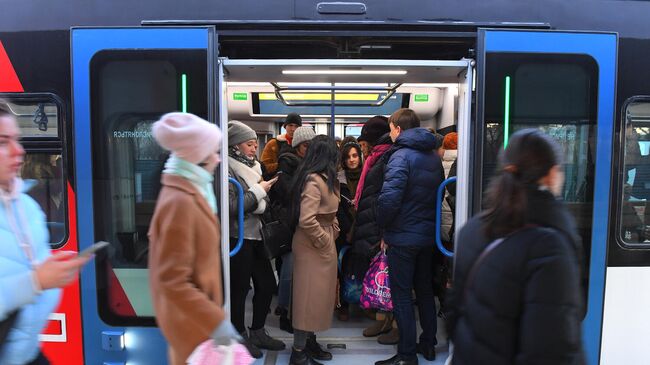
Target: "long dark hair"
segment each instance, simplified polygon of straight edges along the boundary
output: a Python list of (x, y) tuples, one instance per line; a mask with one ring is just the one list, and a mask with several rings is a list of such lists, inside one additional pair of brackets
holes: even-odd
[(528, 207), (527, 190), (537, 187), (539, 180), (548, 174), (553, 167), (561, 163), (561, 153), (556, 143), (547, 135), (536, 129), (524, 129), (513, 134), (506, 149), (501, 152), (499, 158), (499, 171), (490, 183), (487, 191), (486, 202), (486, 208), (482, 213), (484, 228), (486, 234), (489, 239), (494, 239), (502, 237), (519, 229), (525, 225), (525, 217)]
[(294, 227), (297, 225), (300, 214), (300, 207), (301, 195), (308, 177), (311, 173), (318, 173), (323, 174), (327, 177), (326, 184), (330, 192), (338, 191), (337, 169), (339, 157), (339, 150), (334, 140), (328, 136), (322, 135), (318, 135), (311, 140), (306, 154), (299, 166), (294, 176), (291, 191), (291, 209), (290, 216), (291, 222)]

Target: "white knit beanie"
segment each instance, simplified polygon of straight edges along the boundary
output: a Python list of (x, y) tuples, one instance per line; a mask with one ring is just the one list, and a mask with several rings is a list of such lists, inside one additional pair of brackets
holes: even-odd
[(295, 148), (299, 145), (304, 142), (311, 141), (316, 135), (312, 127), (303, 126), (296, 129), (294, 133), (291, 146)]
[(161, 147), (173, 153), (178, 157), (192, 163), (197, 164), (203, 161), (212, 153), (218, 152), (221, 146), (222, 134), (219, 128), (215, 125), (193, 114), (187, 113), (174, 112), (163, 115), (160, 120), (154, 123), (152, 131), (154, 137)]

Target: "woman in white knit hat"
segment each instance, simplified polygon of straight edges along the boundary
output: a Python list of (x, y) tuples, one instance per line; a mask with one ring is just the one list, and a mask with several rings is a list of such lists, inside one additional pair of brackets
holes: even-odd
[(172, 153), (165, 165), (161, 180), (162, 185), (149, 231), (149, 277), (154, 309), (159, 327), (169, 343), (169, 361), (171, 365), (186, 364), (186, 360), (198, 345), (212, 337), (217, 345), (229, 345), (232, 339), (241, 340), (239, 334), (225, 317), (223, 306), (220, 239), (220, 224), (217, 215), (217, 206), (213, 186), (213, 173), (220, 161), (219, 151), (221, 142), (221, 133), (218, 127), (194, 115), (185, 113), (168, 113), (153, 125), (153, 136), (160, 145)]
[[(228, 126), (228, 162), (229, 176), (235, 178), (242, 186), (244, 193), (244, 237), (243, 245), (239, 252), (231, 258), (230, 271), (232, 320), (235, 327), (244, 337), (246, 346), (252, 356), (259, 359), (263, 355), (260, 349), (279, 351), (286, 347), (283, 342), (270, 337), (264, 328), (273, 294), (277, 288), (270, 261), (266, 256), (261, 234), (262, 222), (261, 217), (270, 205), (267, 193), (278, 178), (267, 181), (263, 181), (261, 165), (257, 160), (256, 153), (258, 145), (256, 132), (240, 121), (229, 121)], [(235, 247), (238, 237), (238, 223), (236, 218), (238, 214), (237, 193), (233, 184), (229, 184), (230, 216), (230, 238), (231, 250)], [(249, 289), (252, 277), (254, 287), (252, 323), (248, 334), (244, 323), (246, 299)]]

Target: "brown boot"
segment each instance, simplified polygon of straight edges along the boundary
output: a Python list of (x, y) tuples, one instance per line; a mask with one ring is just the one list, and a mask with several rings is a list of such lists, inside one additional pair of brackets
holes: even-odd
[(398, 343), (399, 341), (399, 331), (397, 325), (395, 321), (393, 321), (392, 325), (392, 329), (387, 333), (380, 336), (377, 338), (378, 343), (385, 345), (393, 345)]
[(390, 331), (392, 327), (391, 322), (392, 324), (392, 314), (387, 314), (384, 320), (378, 320), (373, 323), (369, 328), (364, 329), (363, 334), (364, 337), (372, 337), (384, 334)]

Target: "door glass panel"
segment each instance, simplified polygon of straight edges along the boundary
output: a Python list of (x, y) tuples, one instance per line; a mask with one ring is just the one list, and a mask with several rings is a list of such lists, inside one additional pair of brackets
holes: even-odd
[(623, 113), (626, 119), (624, 159), (623, 173), (621, 175), (623, 189), (622, 194), (618, 231), (621, 241), (630, 247), (640, 247), (647, 248), (650, 243), (650, 107), (650, 101), (645, 100), (629, 103)]
[(147, 264), (148, 242), (147, 234), (160, 187), (160, 178), (164, 163), (168, 155), (154, 140), (151, 131), (152, 124), (164, 113), (183, 109), (207, 119), (207, 54), (205, 50), (161, 51), (105, 51), (96, 55), (91, 63), (91, 91), (94, 222), (96, 240), (105, 240), (111, 243), (111, 254), (97, 263), (106, 269), (97, 271), (97, 280), (99, 311), (103, 321), (113, 325), (155, 325), (149, 289)]
[(489, 180), (493, 176), (497, 163), (497, 155), (504, 147), (504, 140), (518, 130), (528, 128), (540, 129), (555, 139), (561, 147), (564, 159), (564, 169), (566, 176), (563, 197), (569, 209), (575, 217), (585, 250), (585, 262), (589, 263), (591, 240), (596, 145), (598, 72), (596, 63), (590, 56), (582, 55), (525, 54), (516, 53), (486, 53), (485, 94), (485, 126), (482, 175), (482, 192), (486, 190)]

